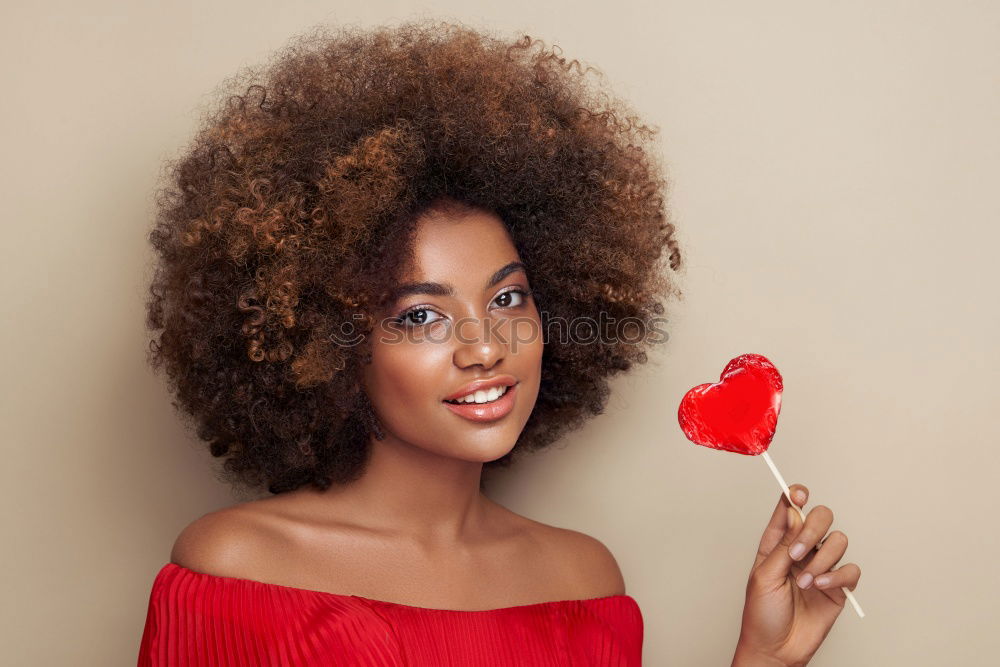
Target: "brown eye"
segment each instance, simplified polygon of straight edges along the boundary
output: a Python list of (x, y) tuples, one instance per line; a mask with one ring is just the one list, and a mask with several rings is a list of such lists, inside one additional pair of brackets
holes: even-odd
[(502, 293), (496, 297), (496, 300), (500, 306), (505, 308), (523, 305), (525, 299), (530, 293), (530, 291), (521, 289), (514, 289)]
[(409, 309), (394, 319), (395, 323), (406, 326), (421, 326), (438, 321), (435, 319), (428, 320), (428, 313), (437, 313), (434, 311), (425, 307)]

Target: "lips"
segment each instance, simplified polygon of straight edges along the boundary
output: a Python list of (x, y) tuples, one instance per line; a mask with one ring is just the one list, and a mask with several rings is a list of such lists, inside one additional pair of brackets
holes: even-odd
[(504, 386), (508, 387), (512, 387), (517, 384), (517, 379), (510, 375), (500, 375), (491, 377), (478, 379), (463, 386), (451, 394), (441, 400), (446, 401), (456, 400), (478, 391), (485, 391), (491, 388)]
[(512, 412), (515, 404), (519, 385), (514, 385), (509, 387), (505, 393), (497, 399), (491, 402), (481, 404), (475, 403), (462, 403), (458, 404), (445, 401), (442, 402), (448, 409), (457, 415), (474, 422), (490, 422), (498, 420), (506, 416)]

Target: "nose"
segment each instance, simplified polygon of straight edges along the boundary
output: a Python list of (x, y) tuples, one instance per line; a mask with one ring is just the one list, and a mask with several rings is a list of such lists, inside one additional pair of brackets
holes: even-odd
[(497, 327), (499, 322), (489, 317), (484, 318), (466, 318), (456, 327), (454, 361), (456, 366), (463, 368), (474, 365), (481, 365), (488, 370), (498, 363), (507, 355), (508, 343)]

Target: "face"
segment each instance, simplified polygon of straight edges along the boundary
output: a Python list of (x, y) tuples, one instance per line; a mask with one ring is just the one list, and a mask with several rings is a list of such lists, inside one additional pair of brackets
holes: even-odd
[[(539, 389), (543, 348), (540, 319), (525, 270), (503, 222), (492, 213), (465, 209), (461, 212), (433, 212), (422, 217), (415, 232), (414, 263), (406, 270), (399, 294), (380, 316), (372, 335), (371, 362), (365, 368), (364, 385), (390, 445), (418, 448), (432, 454), (473, 462), (487, 462), (501, 457), (513, 448), (535, 404)], [(444, 401), (477, 380), (499, 378), (511, 383), (504, 395), (482, 404), (455, 406)]]

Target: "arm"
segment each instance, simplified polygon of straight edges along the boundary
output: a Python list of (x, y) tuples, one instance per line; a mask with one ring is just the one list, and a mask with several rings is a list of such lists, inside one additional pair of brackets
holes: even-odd
[(775, 658), (753, 652), (738, 644), (732, 663), (732, 667), (788, 667), (786, 664)]
[[(208, 618), (213, 628), (228, 622), (215, 607), (205, 607), (204, 600), (193, 588), (185, 584), (185, 574), (165, 567), (157, 574), (150, 591), (146, 618), (140, 643), (137, 663), (138, 667), (155, 667), (170, 665), (198, 666), (207, 649), (219, 639), (204, 628)], [(230, 573), (251, 543), (247, 522), (238, 520), (235, 511), (221, 510), (203, 516), (190, 524), (176, 538), (169, 558), (172, 563), (199, 573)]]

